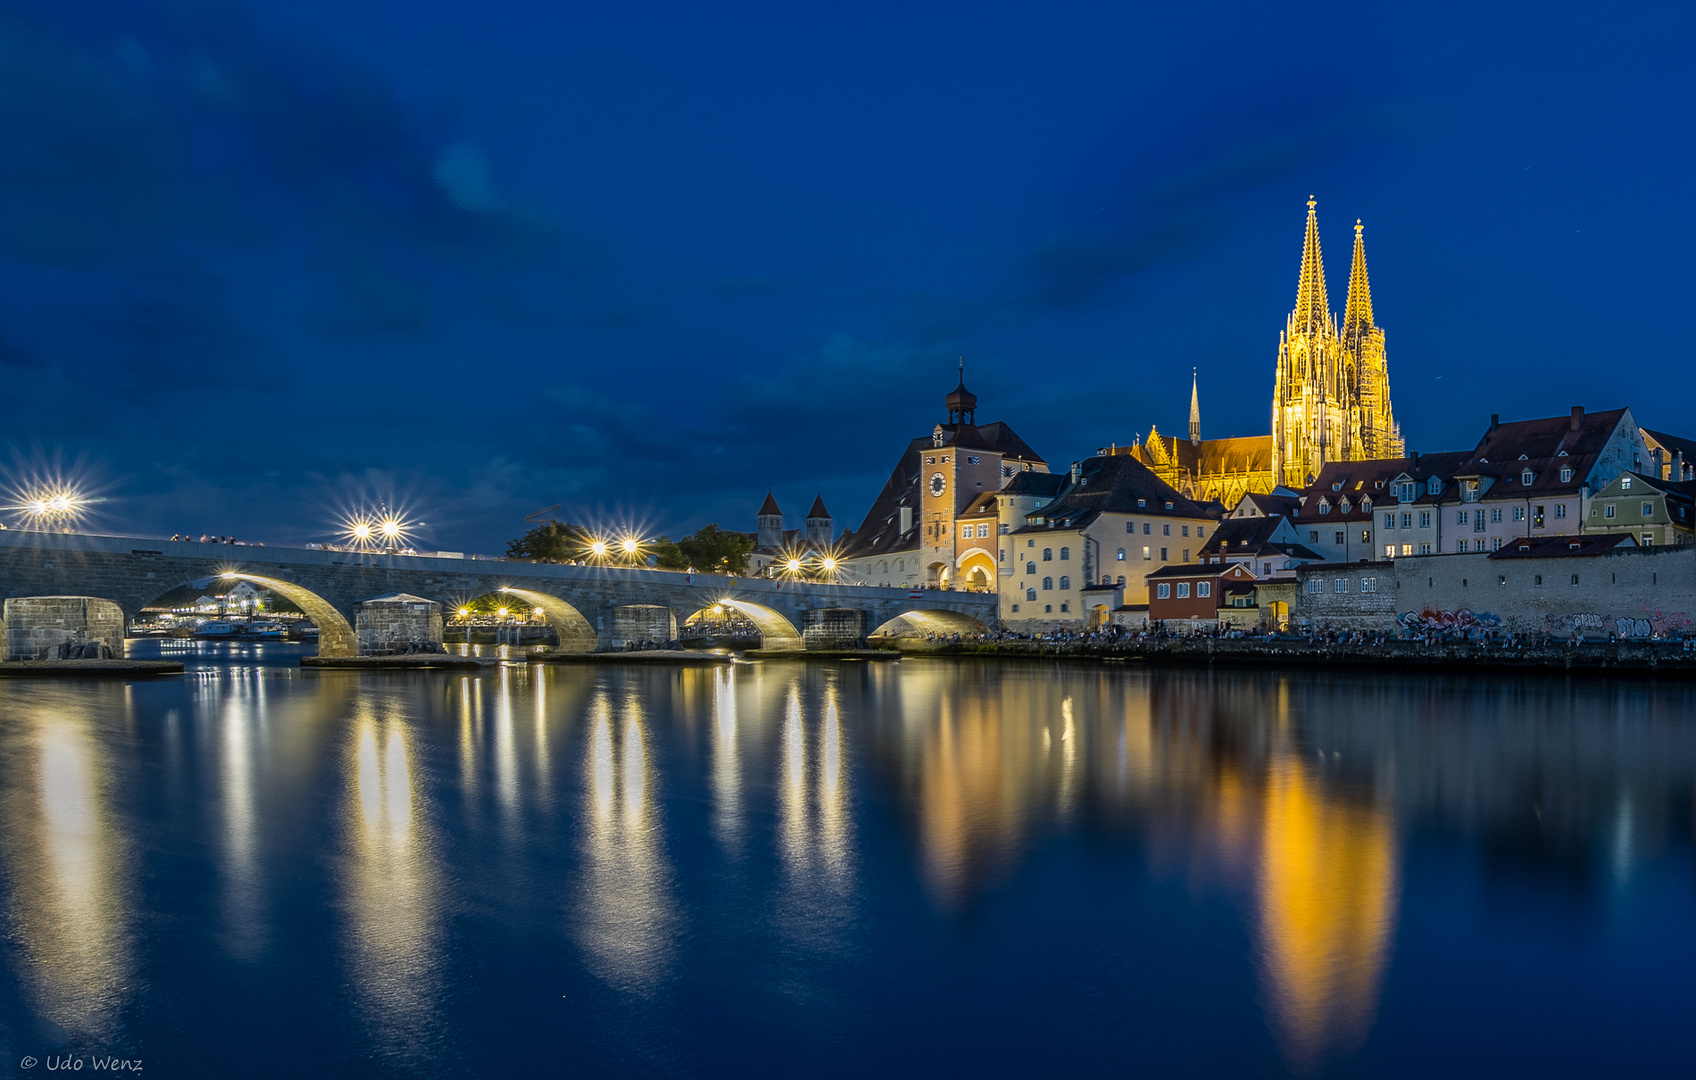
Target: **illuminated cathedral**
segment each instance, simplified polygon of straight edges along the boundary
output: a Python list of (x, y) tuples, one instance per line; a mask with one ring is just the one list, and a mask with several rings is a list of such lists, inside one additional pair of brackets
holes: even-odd
[(1314, 199), (1310, 197), (1296, 303), (1280, 336), (1273, 397), (1271, 435), (1221, 439), (1201, 439), (1198, 386), (1192, 381), (1188, 438), (1150, 431), (1146, 441), (1101, 452), (1132, 454), (1167, 483), (1192, 499), (1234, 505), (1244, 494), (1269, 492), (1279, 485), (1301, 490), (1327, 462), (1403, 457), (1403, 441), (1391, 407), (1384, 332), (1374, 321), (1364, 250), (1363, 227), (1357, 219), (1348, 294), (1341, 324), (1329, 308)]

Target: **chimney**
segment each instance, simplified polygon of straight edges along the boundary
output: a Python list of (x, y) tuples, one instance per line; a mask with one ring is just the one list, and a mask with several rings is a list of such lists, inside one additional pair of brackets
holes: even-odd
[(1651, 465), (1653, 473), (1657, 478), (1663, 479), (1667, 479), (1667, 474), (1664, 470), (1664, 460), (1662, 448), (1658, 447), (1651, 452)]
[(1685, 465), (1682, 448), (1674, 453), (1672, 472), (1672, 478), (1676, 481), (1681, 481), (1685, 479)]
[(1580, 431), (1582, 427), (1584, 412), (1583, 406), (1579, 405), (1572, 406), (1571, 415), (1570, 429), (1575, 432)]
[(1491, 414), (1491, 419), (1489, 427), (1489, 432), (1494, 432), (1500, 425), (1500, 421), (1499, 414)]
[(1080, 462), (1075, 461), (1071, 464), (1070, 473), (1070, 483), (1075, 486), (1079, 482), (1081, 467)]
[(1414, 467), (1418, 466), (1420, 454), (1417, 450), (1411, 451), (1411, 457)]

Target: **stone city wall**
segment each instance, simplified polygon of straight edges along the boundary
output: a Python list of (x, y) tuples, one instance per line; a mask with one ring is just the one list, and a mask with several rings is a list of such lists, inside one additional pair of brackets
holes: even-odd
[(121, 658), (124, 654), (125, 618), (119, 605), (109, 600), (82, 596), (35, 596), (7, 599), (4, 604), (5, 659), (9, 661), (36, 660)]
[(1296, 568), (1295, 598), (1291, 614), (1291, 629), (1299, 631), (1308, 627), (1344, 630), (1394, 631), (1397, 627), (1396, 563), (1314, 563)]

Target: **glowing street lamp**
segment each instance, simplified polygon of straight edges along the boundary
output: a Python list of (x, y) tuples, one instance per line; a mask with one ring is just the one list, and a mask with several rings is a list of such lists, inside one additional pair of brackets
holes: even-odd
[(802, 565), (801, 560), (794, 558), (790, 558), (785, 564), (788, 572), (792, 574), (799, 572)]
[(607, 555), (608, 549), (608, 544), (603, 540), (595, 540), (590, 547), (590, 551), (596, 558), (601, 559)]

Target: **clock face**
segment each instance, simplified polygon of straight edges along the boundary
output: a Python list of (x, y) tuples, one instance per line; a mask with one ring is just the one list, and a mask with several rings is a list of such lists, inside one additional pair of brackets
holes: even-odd
[(938, 472), (933, 474), (930, 480), (930, 491), (933, 496), (941, 496), (944, 492), (946, 488), (946, 479), (943, 473)]

